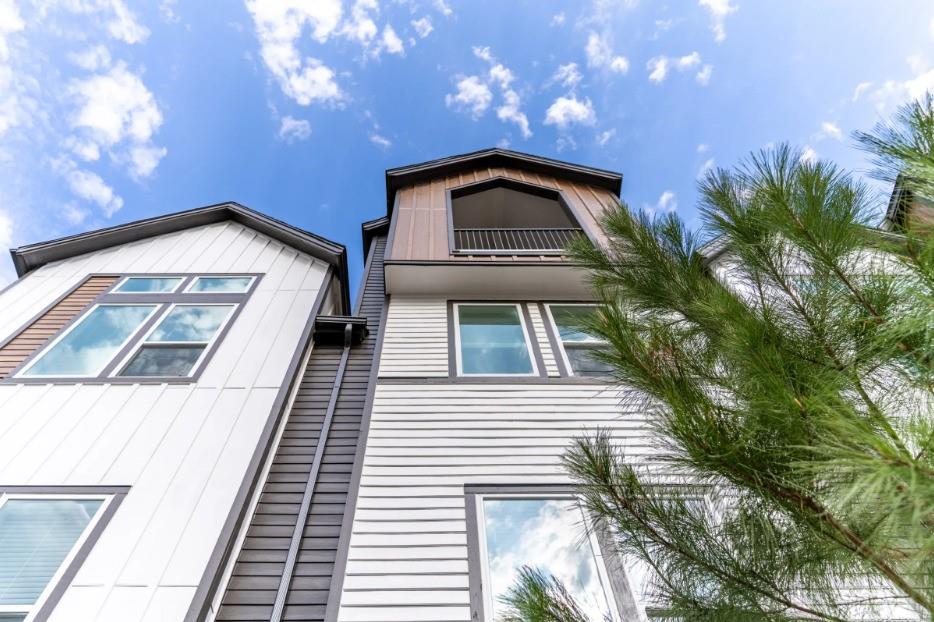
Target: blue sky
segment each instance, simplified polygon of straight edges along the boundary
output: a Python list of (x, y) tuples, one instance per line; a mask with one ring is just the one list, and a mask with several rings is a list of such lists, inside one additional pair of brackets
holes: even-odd
[[(783, 140), (860, 172), (868, 166), (848, 137), (854, 129), (866, 129), (901, 102), (934, 87), (934, 5), (929, 0), (757, 2), (751, 0), (615, 1), (298, 0), (213, 2), (97, 0), (0, 0), (0, 246), (9, 247), (231, 199), (348, 245), (354, 282), (361, 265), (359, 223), (384, 214), (384, 169), (495, 145), (621, 171), (624, 175), (623, 198), (632, 206), (675, 211), (696, 225), (696, 178), (705, 167), (733, 165), (749, 151)], [(11, 263), (0, 257), (0, 283), (13, 277)]]

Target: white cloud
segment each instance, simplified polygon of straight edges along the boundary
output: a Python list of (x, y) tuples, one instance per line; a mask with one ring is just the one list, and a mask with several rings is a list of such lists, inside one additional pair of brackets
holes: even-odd
[(9, 45), (6, 38), (11, 34), (21, 31), (25, 28), (25, 24), (13, 0), (0, 0), (0, 61), (6, 61), (9, 57)]
[[(694, 51), (689, 54), (679, 57), (658, 56), (650, 59), (647, 63), (646, 67), (649, 72), (649, 80), (658, 84), (665, 80), (670, 70), (674, 69), (681, 72), (689, 70), (703, 63), (698, 52)], [(702, 84), (706, 84), (710, 77), (712, 70), (712, 66), (706, 65), (696, 76), (696, 80)]]
[(552, 18), (550, 22), (550, 26), (560, 26), (564, 24), (566, 20), (566, 15), (562, 12), (561, 13), (555, 14)]
[(123, 62), (117, 64), (106, 73), (92, 75), (86, 79), (73, 81), (68, 88), (68, 93), (78, 101), (78, 110), (71, 120), (70, 127), (78, 134), (67, 142), (75, 154), (87, 160), (98, 159), (98, 149), (108, 149), (116, 161), (125, 163), (131, 176), (136, 178), (149, 176), (166, 152), (165, 148), (155, 147), (150, 140), (162, 124), (163, 118), (152, 94), (138, 76), (128, 70)]
[(494, 82), (498, 83), (502, 89), (508, 89), (515, 78), (511, 71), (501, 64), (496, 64), (490, 69), (489, 73), (490, 79)]
[(622, 56), (614, 56), (612, 49), (606, 36), (595, 33), (590, 31), (585, 49), (588, 66), (596, 68), (608, 67), (612, 71), (619, 73), (626, 73), (629, 68), (629, 60)]
[(517, 93), (510, 89), (504, 92), (504, 104), (497, 108), (497, 116), (500, 120), (514, 123), (518, 125), (522, 135), (526, 139), (532, 136), (527, 117), (520, 109), (520, 99)]
[(704, 153), (708, 151), (710, 146), (705, 143), (702, 143), (697, 145), (696, 149), (697, 153)]
[(387, 138), (375, 132), (369, 133), (369, 140), (374, 144), (384, 149), (388, 149), (392, 146), (392, 142)]
[(803, 163), (814, 163), (818, 159), (818, 155), (816, 151), (811, 147), (806, 145), (804, 149), (800, 155), (799, 161)]
[(281, 119), (280, 128), (278, 134), (279, 138), (289, 143), (306, 140), (312, 135), (312, 129), (310, 124), (307, 120), (301, 119), (296, 119), (290, 116), (286, 116)]
[(920, 100), (928, 91), (934, 91), (934, 68), (929, 68), (922, 58), (915, 56), (905, 59), (913, 76), (905, 80), (887, 80), (883, 83), (872, 93), (871, 97), (874, 102), (878, 112), (884, 113), (908, 100)]
[(496, 146), (499, 148), (503, 149), (507, 149), (511, 146), (511, 142), (508, 137), (504, 137), (497, 141)]
[(674, 212), (677, 208), (677, 198), (675, 193), (669, 190), (664, 190), (655, 204), (656, 205), (643, 205), (643, 210), (656, 214), (664, 214)]
[(472, 49), (474, 55), (478, 58), (487, 62), (491, 63), (495, 62), (493, 55), (489, 46), (474, 46)]
[(64, 205), (62, 209), (62, 214), (67, 222), (72, 226), (76, 226), (82, 224), (90, 214), (88, 210), (83, 208), (72, 202), (69, 202)]
[(335, 72), (313, 56), (303, 58), (297, 47), (297, 42), (306, 26), (310, 28), (312, 37), (320, 43), (325, 42), (337, 29), (341, 16), (341, 0), (317, 0), (310, 2), (299, 0), (284, 0), (277, 2), (265, 2), (261, 0), (247, 0), (246, 5), (254, 21), (264, 63), (278, 82), (285, 95), (291, 98), (301, 105), (316, 103), (338, 104), (345, 98), (335, 79)]
[(719, 43), (725, 40), (726, 36), (725, 27), (725, 20), (728, 15), (736, 11), (738, 7), (731, 5), (729, 0), (699, 0), (699, 5), (707, 10), (710, 14), (712, 22), (711, 27), (714, 34), (715, 41)]
[(704, 86), (706, 86), (709, 82), (712, 74), (713, 66), (709, 64), (707, 64), (696, 74), (695, 78), (698, 83)]
[(108, 14), (106, 21), (102, 23), (111, 37), (129, 44), (136, 44), (146, 39), (150, 33), (148, 29), (137, 21), (135, 14), (127, 7), (123, 0), (51, 0), (40, 5), (42, 11), (57, 7), (75, 14), (87, 15)]
[(159, 12), (163, 19), (168, 23), (176, 23), (181, 20), (175, 11), (175, 6), (178, 0), (161, 0), (159, 3)]
[(821, 134), (824, 136), (828, 136), (841, 142), (843, 138), (843, 134), (840, 128), (834, 123), (829, 121), (826, 121), (821, 124)]
[(559, 82), (564, 86), (568, 88), (573, 88), (581, 81), (582, 77), (577, 64), (572, 62), (558, 67), (558, 68), (552, 77), (552, 81)]
[(109, 50), (104, 45), (98, 45), (89, 48), (81, 52), (73, 52), (68, 54), (68, 60), (79, 67), (88, 71), (95, 71), (109, 67), (111, 63), (111, 56)]
[(611, 71), (624, 74), (628, 72), (629, 66), (629, 60), (621, 56), (617, 56), (612, 59), (610, 63), (610, 67)]
[(702, 164), (697, 173), (697, 178), (700, 179), (704, 178), (708, 172), (714, 169), (715, 165), (715, 158), (709, 158)]
[(663, 56), (651, 58), (647, 63), (647, 69), (649, 72), (649, 80), (656, 83), (661, 83), (666, 79), (668, 71), (668, 66), (669, 62), (667, 57)]
[(446, 0), (435, 0), (434, 4), (436, 8), (440, 13), (446, 17), (452, 16), (453, 11), (445, 1)]
[(851, 100), (854, 104), (868, 88), (872, 86), (872, 82), (867, 81), (859, 83), (855, 88)]
[(616, 135), (616, 129), (612, 129), (601, 132), (597, 137), (597, 141), (598, 145), (603, 146), (612, 138)]
[(445, 96), (445, 102), (448, 107), (462, 112), (467, 111), (475, 120), (483, 115), (490, 105), (492, 98), (492, 93), (487, 85), (477, 76), (469, 76), (457, 81), (457, 94), (449, 94)]
[(404, 46), (402, 41), (398, 36), (392, 26), (387, 24), (384, 28), (382, 36), (382, 48), (391, 54), (404, 55)]
[(410, 23), (420, 38), (426, 38), (433, 30), (433, 26), (430, 17), (427, 15), (417, 20), (412, 20)]
[(53, 168), (63, 177), (71, 191), (80, 198), (97, 204), (108, 218), (121, 209), (124, 203), (122, 198), (116, 194), (112, 188), (96, 173), (78, 168), (74, 162), (66, 158), (53, 161)]
[(573, 125), (579, 125), (592, 126), (596, 121), (596, 116), (590, 99), (578, 100), (574, 95), (558, 97), (547, 110), (544, 122), (545, 125), (556, 125), (560, 130), (564, 130)]
[(369, 46), (378, 33), (378, 28), (370, 13), (378, 10), (378, 5), (375, 0), (356, 0), (351, 9), (351, 17), (344, 24), (341, 28), (341, 34), (365, 47)]
[(675, 60), (675, 65), (677, 69), (682, 71), (693, 68), (701, 63), (701, 58), (698, 52), (694, 51), (687, 55), (680, 57)]
[(671, 29), (674, 23), (672, 19), (663, 20), (657, 19), (659, 20), (655, 20), (655, 31), (653, 34), (652, 39), (657, 39), (663, 33)]

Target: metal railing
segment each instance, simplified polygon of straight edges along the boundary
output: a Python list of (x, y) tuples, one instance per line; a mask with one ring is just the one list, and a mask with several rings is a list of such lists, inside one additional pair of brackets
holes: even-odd
[(565, 250), (573, 237), (582, 233), (581, 228), (454, 228), (454, 236), (455, 250), (462, 252), (491, 252), (552, 252)]

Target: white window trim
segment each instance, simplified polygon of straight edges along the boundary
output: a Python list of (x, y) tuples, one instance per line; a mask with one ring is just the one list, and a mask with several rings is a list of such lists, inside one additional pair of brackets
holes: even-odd
[[(223, 332), (241, 303), (209, 303), (187, 302), (170, 303), (158, 321), (154, 323), (137, 342), (134, 348), (116, 365), (109, 377), (132, 378), (148, 379), (148, 376), (121, 376), (120, 374), (132, 360), (135, 355), (146, 345), (165, 346), (189, 346), (204, 345), (202, 352), (186, 376), (179, 376), (179, 378), (189, 378), (195, 375), (207, 356), (212, 347)], [(214, 306), (230, 306), (227, 314), (217, 328), (209, 341), (169, 341), (147, 342), (148, 338), (161, 324), (177, 306), (195, 306), (199, 307)]]
[[(476, 493), (477, 528), (482, 587), (482, 595), (484, 610), (484, 620), (494, 620), (493, 611), (493, 596), (489, 588), (492, 584), (489, 574), (489, 561), (487, 549), (486, 524), (484, 509), (484, 500), (489, 499), (508, 500), (512, 499), (539, 500), (565, 500), (574, 502), (581, 513), (581, 517), (585, 519), (578, 495), (567, 493)], [(613, 622), (621, 622), (621, 616), (617, 607), (603, 553), (595, 533), (588, 528), (587, 535), (602, 591)], [(644, 618), (644, 609), (640, 606)]]
[(86, 321), (101, 306), (150, 306), (154, 307), (147, 315), (116, 349), (117, 354), (132, 341), (146, 323), (152, 319), (153, 315), (157, 313), (164, 304), (156, 302), (146, 303), (121, 303), (107, 302), (95, 304), (71, 325), (50, 343), (42, 348), (40, 352), (21, 370), (14, 376), (18, 378), (98, 378), (113, 360), (113, 356), (98, 368), (91, 372), (79, 374), (37, 374), (27, 375), (28, 371), (47, 355), (54, 348), (74, 330)]
[[(539, 377), (539, 372), (534, 353), (529, 328), (526, 323), (524, 311), (521, 303), (504, 302), (463, 302), (453, 304), (454, 336), (454, 343), (456, 359), (456, 369), (458, 377)], [(507, 307), (511, 306), (516, 308), (525, 341), (527, 354), (531, 363), (532, 372), (528, 373), (464, 373), (463, 368), (460, 329), (460, 323), (459, 310), (461, 306), (490, 306)]]
[[(599, 306), (595, 303), (568, 303), (561, 302), (557, 303), (547, 303), (545, 307), (552, 330), (558, 345), (563, 362), (569, 376), (575, 377), (579, 377), (573, 369), (565, 348), (565, 340), (561, 337), (560, 328), (555, 319), (552, 310), (552, 306), (565, 307), (569, 307), (574, 306), (596, 308)], [(593, 346), (609, 345), (607, 341), (598, 339), (592, 339), (585, 341), (569, 341), (572, 345)]]
[[(121, 278), (117, 283), (109, 292), (113, 294), (128, 295), (150, 295), (169, 294), (176, 293), (185, 280), (185, 276), (157, 275), (150, 276), (140, 275), (128, 275)], [(130, 279), (175, 279), (179, 280), (171, 290), (130, 292), (118, 291)]]
[(97, 525), (101, 521), (113, 499), (113, 494), (50, 494), (28, 493), (1, 493), (0, 498), (0, 509), (9, 500), (30, 499), (48, 500), (52, 499), (75, 500), (99, 500), (103, 502), (73, 545), (71, 549), (34, 603), (30, 605), (0, 605), (0, 613), (13, 613), (26, 614), (25, 622), (31, 622), (54, 590), (69, 567), (74, 561), (78, 551), (82, 548)]
[[(249, 292), (256, 280), (256, 276), (244, 274), (201, 274), (192, 278), (181, 293), (202, 294), (245, 294)], [(246, 287), (241, 291), (211, 291), (205, 292), (191, 291), (193, 286), (200, 280), (205, 278), (209, 279), (213, 278), (216, 279), (220, 278), (229, 279), (246, 278), (250, 279)]]

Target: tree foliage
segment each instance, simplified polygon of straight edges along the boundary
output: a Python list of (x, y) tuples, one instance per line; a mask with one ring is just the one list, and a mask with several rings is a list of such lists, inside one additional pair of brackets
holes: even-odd
[[(602, 309), (587, 329), (610, 343), (602, 357), (614, 367), (617, 381), (650, 417), (658, 455), (647, 465), (628, 458), (607, 430), (576, 440), (563, 459), (595, 527), (606, 531), (618, 552), (652, 568), (650, 601), (677, 620), (891, 619), (907, 614), (930, 620), (934, 605), (934, 236), (892, 235), (873, 228), (878, 211), (867, 187), (830, 163), (806, 161), (790, 147), (754, 154), (733, 170), (712, 170), (700, 184), (704, 244), (673, 215), (654, 217), (621, 206), (604, 217), (609, 246), (576, 245), (575, 255), (587, 268)], [(934, 106), (930, 97), (902, 108), (895, 120), (857, 138), (877, 157), (881, 175), (911, 177), (916, 193), (934, 189)], [(514, 620), (579, 620), (575, 617), (542, 617), (521, 606), (536, 589), (541, 595), (558, 589), (544, 572), (525, 573), (510, 594)]]

